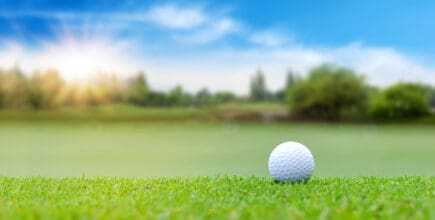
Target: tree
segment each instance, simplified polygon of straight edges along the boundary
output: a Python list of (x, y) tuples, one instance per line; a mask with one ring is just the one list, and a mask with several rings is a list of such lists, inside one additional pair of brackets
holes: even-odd
[(26, 99), (27, 99), (26, 95), (27, 83), (28, 83), (26, 78), (22, 71), (17, 67), (13, 68), (5, 71), (0, 82), (0, 90), (3, 95), (3, 106), (14, 109), (20, 108), (24, 108), (26, 105)]
[(214, 102), (212, 94), (209, 92), (207, 88), (203, 88), (196, 93), (195, 98), (195, 102), (196, 104), (201, 106), (206, 105), (210, 105)]
[(342, 68), (330, 65), (322, 65), (311, 70), (307, 79), (301, 80), (288, 91), (287, 98), (287, 102), (292, 116), (298, 118), (337, 121), (346, 118), (356, 118), (360, 117), (364, 114), (367, 103), (367, 87), (364, 81), (363, 77), (357, 75), (351, 70), (346, 68)]
[(63, 88), (65, 83), (56, 70), (52, 69), (49, 69), (45, 71), (35, 71), (29, 81), (29, 84), (27, 88), (27, 101), (30, 106), (35, 109), (46, 108), (54, 108), (57, 104), (57, 100)]
[(286, 82), (285, 86), (286, 90), (291, 89), (297, 82), (298, 78), (297, 74), (295, 74), (292, 70), (288, 70), (287, 73)]
[[(96, 77), (95, 82), (95, 86), (101, 88), (99, 89), (104, 90), (108, 97), (106, 98), (111, 102), (118, 102), (122, 100), (122, 87), (120, 82), (118, 78), (115, 73), (109, 74), (103, 73), (99, 73)], [(132, 82), (133, 84), (136, 83), (144, 85), (146, 85), (146, 81), (144, 76), (143, 75), (143, 79), (138, 79), (141, 81), (145, 81), (145, 83), (141, 82), (142, 83), (136, 82)]]
[(435, 108), (435, 89), (433, 86), (430, 92), (429, 99), (430, 106), (433, 108)]
[(128, 87), (126, 93), (126, 98), (128, 102), (138, 105), (145, 105), (150, 91), (146, 80), (145, 75), (143, 72), (139, 72), (128, 81)]
[(177, 85), (167, 93), (167, 97), (168, 103), (172, 106), (186, 106), (190, 104), (191, 104), (191, 102), (192, 96), (184, 91), (181, 85)]
[(289, 70), (288, 69), (286, 77), (286, 81), (284, 87), (276, 93), (276, 97), (278, 101), (284, 102), (285, 100), (286, 94), (288, 90), (289, 90), (297, 83), (298, 77), (293, 71)]
[(2, 86), (4, 79), (3, 80), (4, 76), (2, 75), (4, 75), (3, 71), (0, 67), (0, 108), (3, 108), (5, 105), (5, 97), (4, 90), (3, 92)]
[(369, 115), (373, 118), (377, 120), (392, 120), (416, 118), (429, 114), (430, 110), (427, 89), (423, 86), (419, 84), (411, 83), (399, 83), (389, 87), (377, 95), (373, 97), (369, 110)]
[(252, 101), (264, 101), (268, 99), (269, 97), (269, 93), (267, 90), (265, 82), (265, 78), (263, 73), (261, 69), (258, 69), (255, 75), (251, 80), (250, 89), (250, 97)]

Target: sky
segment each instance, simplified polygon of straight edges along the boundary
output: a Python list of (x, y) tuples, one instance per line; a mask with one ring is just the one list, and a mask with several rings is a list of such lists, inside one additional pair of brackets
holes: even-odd
[(98, 0), (89, 1), (77, 0), (58, 1), (36, 0), (32, 1), (0, 0), (0, 67), (9, 68), (18, 65), (28, 74), (36, 69), (57, 68), (67, 80), (76, 81), (89, 80), (96, 72), (115, 73), (124, 78), (141, 70), (145, 72), (151, 86), (158, 90), (165, 90), (179, 84), (191, 92), (206, 87), (213, 91), (228, 90), (243, 94), (248, 93), (250, 77), (260, 68), (265, 74), (268, 88), (278, 91), (284, 84), (286, 74), (289, 70), (304, 76), (311, 68), (324, 63), (330, 63), (355, 69), (360, 74), (364, 75), (369, 83), (379, 86), (386, 86), (399, 81), (422, 82), (435, 85), (435, 5), (433, 1), (294, 1), (290, 0), (262, 1), (235, 0), (208, 1)]

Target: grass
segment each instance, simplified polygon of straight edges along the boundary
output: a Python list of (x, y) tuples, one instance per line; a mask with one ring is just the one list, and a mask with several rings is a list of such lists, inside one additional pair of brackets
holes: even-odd
[(278, 103), (273, 103), (261, 102), (259, 103), (229, 103), (216, 106), (202, 107), (143, 107), (126, 104), (111, 104), (98, 106), (78, 107), (66, 107), (50, 110), (39, 110), (37, 111), (29, 109), (15, 110), (0, 110), (0, 121), (85, 121), (87, 120), (100, 121), (169, 121), (204, 120), (214, 120), (222, 114), (229, 112), (246, 113), (258, 113), (263, 111), (280, 110), (285, 110), (285, 105)]
[(274, 147), (279, 143), (290, 140), (300, 141), (310, 148), (315, 158), (316, 165), (314, 175), (318, 177), (357, 176), (393, 176), (414, 175), (435, 176), (435, 144), (434, 140), (435, 126), (429, 125), (366, 125), (263, 123), (249, 123), (151, 122), (147, 123), (137, 122), (110, 123), (90, 122), (71, 123), (55, 122), (26, 122), (4, 121), (0, 123), (0, 175), (20, 177), (43, 176), (50, 177), (89, 176), (150, 177), (168, 177), (181, 176), (190, 177), (222, 174), (246, 176), (268, 176), (267, 165), (268, 156)]
[(229, 103), (218, 106), (218, 109), (225, 110), (247, 111), (253, 111), (257, 110), (258, 111), (279, 110), (287, 110), (287, 108), (285, 104), (276, 102), (247, 102), (243, 103)]
[(62, 179), (38, 177), (32, 178), (0, 178), (0, 218), (5, 219), (125, 219), (279, 219), (403, 219), (433, 219), (435, 215), (435, 177), (406, 177), (384, 178), (366, 177), (344, 178), (315, 178), (306, 184), (284, 184), (274, 183), (270, 178), (252, 177), (238, 177), (216, 176), (218, 177), (145, 179), (135, 178), (66, 178)]
[(0, 111), (0, 120), (5, 121), (59, 121), (63, 122), (70, 121), (132, 121), (158, 121), (162, 120), (167, 121), (172, 121), (189, 120), (201, 118), (212, 113), (210, 109), (206, 109), (190, 107), (159, 108), (155, 107), (148, 107), (146, 108), (132, 105), (118, 104), (111, 105), (87, 107), (66, 107), (54, 110), (41, 110), (37, 111), (33, 110), (4, 110)]
[[(435, 145), (434, 141), (435, 125), (391, 124), (387, 125), (359, 124), (274, 123), (199, 122), (189, 121), (167, 122), (149, 122), (131, 121), (112, 123), (89, 120), (66, 123), (62, 120), (30, 122), (10, 120), (0, 121), (0, 219), (331, 219), (435, 219)], [(315, 158), (316, 166), (313, 179), (306, 184), (277, 184), (267, 176), (267, 160), (270, 153), (277, 144), (289, 140), (301, 141), (310, 148)]]

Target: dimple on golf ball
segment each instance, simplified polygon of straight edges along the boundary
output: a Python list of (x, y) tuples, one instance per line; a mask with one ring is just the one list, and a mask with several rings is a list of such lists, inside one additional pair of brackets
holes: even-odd
[(300, 182), (304, 182), (308, 181), (311, 177), (313, 173), (314, 169), (314, 160), (313, 156), (308, 148), (302, 144), (297, 142), (285, 142), (278, 145), (272, 152), (269, 158), (268, 162), (268, 166), (270, 174), (274, 180), (284, 182), (291, 182), (295, 183)]

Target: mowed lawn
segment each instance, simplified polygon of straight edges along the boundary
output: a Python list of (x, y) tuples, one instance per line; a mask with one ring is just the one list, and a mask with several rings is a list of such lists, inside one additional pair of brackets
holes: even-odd
[(435, 215), (435, 177), (388, 177), (324, 178), (315, 178), (306, 184), (282, 184), (273, 182), (270, 178), (258, 177), (219, 176), (213, 177), (179, 178), (158, 178), (154, 179), (101, 177), (95, 178), (75, 178), (55, 179), (39, 177), (29, 178), (0, 178), (0, 218), (5, 219), (433, 219)]
[(291, 140), (302, 142), (312, 150), (316, 163), (314, 177), (389, 176), (422, 175), (435, 176), (435, 126), (425, 125), (349, 125), (327, 124), (271, 123), (243, 123), (221, 122), (217, 123), (183, 122), (134, 122), (100, 123), (96, 121), (83, 123), (73, 122), (27, 122), (1, 121), (0, 126), (0, 175), (12, 177), (29, 177), (33, 176), (56, 177), (83, 176), (152, 177), (170, 177), (181, 176), (185, 177), (222, 175), (257, 176), (268, 176), (267, 163), (269, 154), (278, 143)]

